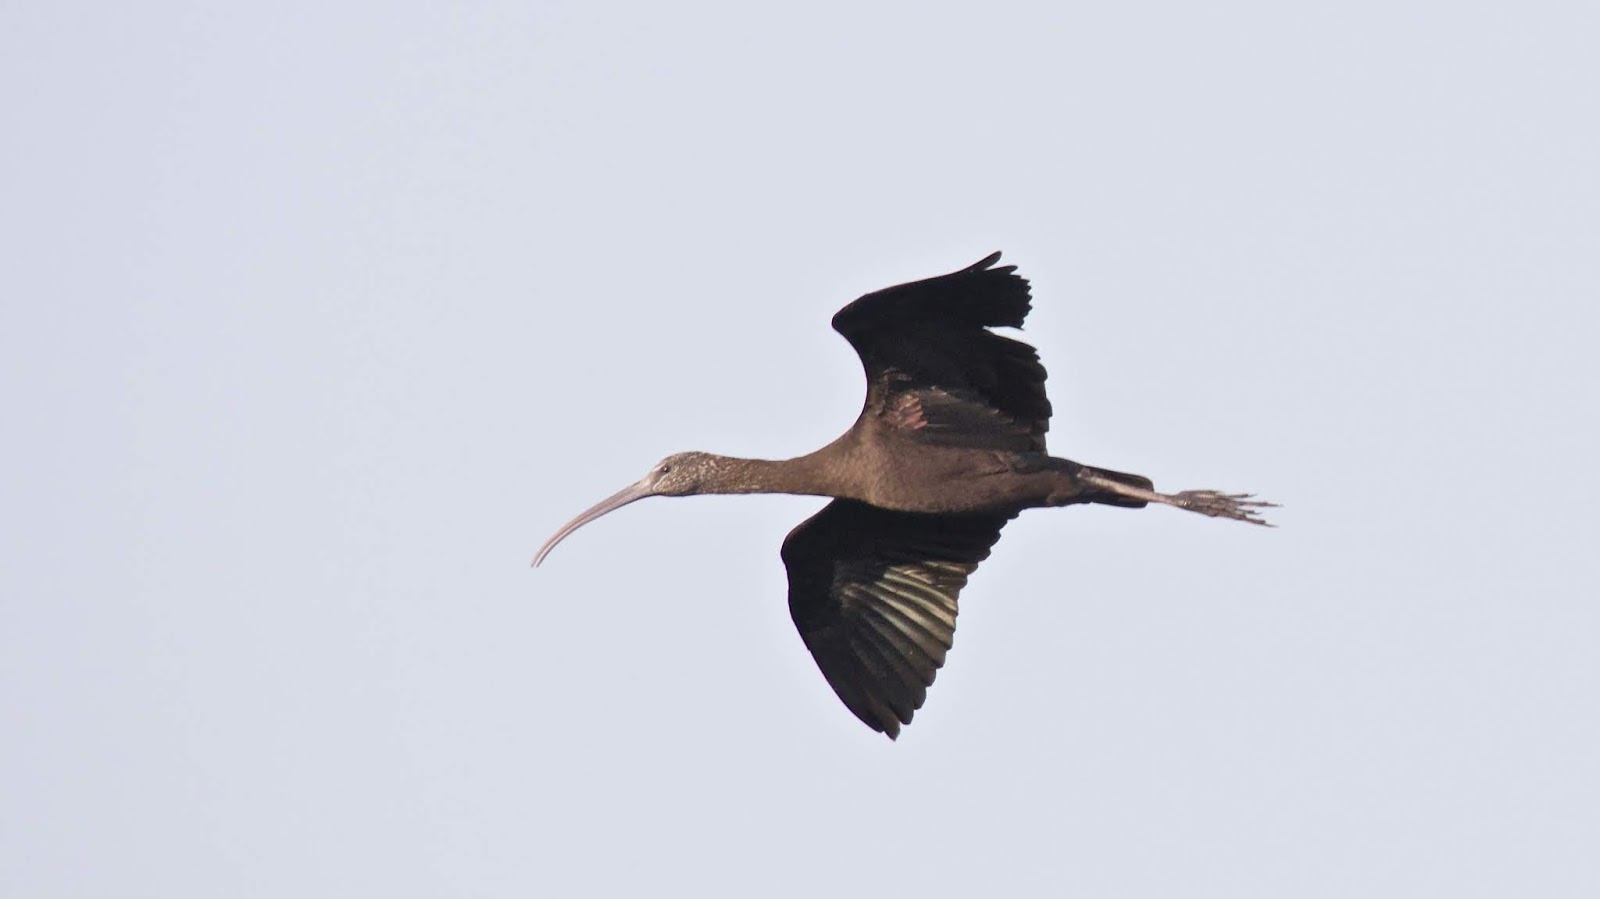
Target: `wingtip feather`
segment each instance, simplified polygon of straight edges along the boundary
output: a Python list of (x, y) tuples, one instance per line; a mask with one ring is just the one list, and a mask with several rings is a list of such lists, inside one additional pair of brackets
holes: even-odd
[[(987, 270), (1002, 258), (1002, 251), (995, 251), (971, 266), (962, 271), (973, 272)], [(1007, 268), (1015, 269), (1014, 265)]]

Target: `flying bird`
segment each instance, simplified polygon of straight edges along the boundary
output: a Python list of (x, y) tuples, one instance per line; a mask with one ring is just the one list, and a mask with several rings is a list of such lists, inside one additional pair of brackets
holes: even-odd
[(1244, 495), (1202, 489), (1160, 494), (1145, 477), (1085, 465), (1048, 454), (1045, 437), (1052, 409), (1045, 390), (1046, 372), (1032, 346), (988, 330), (997, 327), (1021, 328), (1030, 308), (1030, 285), (995, 253), (966, 269), (865, 294), (836, 313), (831, 325), (855, 347), (866, 373), (866, 399), (858, 419), (842, 436), (814, 453), (782, 461), (738, 458), (691, 451), (666, 457), (639, 480), (563, 525), (535, 555), (536, 567), (559, 542), (585, 524), (644, 497), (708, 494), (784, 493), (832, 497), (831, 503), (789, 533), (780, 552), (788, 573), (790, 616), (824, 677), (848, 709), (870, 727), (894, 739), (919, 707), (952, 645), (960, 590), (997, 541), (1004, 525), (1025, 509), (1093, 503), (1134, 509), (1155, 503), (1266, 526), (1258, 510), (1275, 505)]

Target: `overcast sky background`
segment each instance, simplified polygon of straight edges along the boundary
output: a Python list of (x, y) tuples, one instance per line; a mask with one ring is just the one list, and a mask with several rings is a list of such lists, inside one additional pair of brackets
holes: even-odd
[[(0, 897), (35, 897), (710, 896), (1585, 897), (1600, 895), (1600, 576), (1595, 519), (1600, 319), (1600, 9), (1589, 3), (1094, 4), (224, 3), (8, 4), (0, 14), (0, 559)], [(652, 500), (591, 525), (530, 571), (531, 553), (561, 523), (678, 449), (785, 458), (815, 449), (849, 426), (861, 404), (861, 371), (828, 317), (863, 291), (968, 265), (997, 248), (1035, 284), (1027, 332), (1051, 372), (1055, 454), (1154, 477), (1159, 487), (1248, 489), (1283, 503), (1274, 532), (1167, 510), (1042, 510), (1014, 522), (964, 594), (958, 642), (925, 707), (897, 744), (867, 730), (837, 702), (791, 628), (777, 546), (822, 501), (794, 496)]]

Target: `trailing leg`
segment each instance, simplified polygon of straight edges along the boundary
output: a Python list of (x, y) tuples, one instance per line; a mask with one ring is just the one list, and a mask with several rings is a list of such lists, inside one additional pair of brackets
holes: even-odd
[[(1074, 476), (1078, 482), (1089, 489), (1086, 497), (1092, 502), (1120, 505), (1142, 506), (1150, 502), (1166, 504), (1213, 517), (1224, 517), (1264, 526), (1273, 526), (1260, 517), (1257, 510), (1278, 506), (1274, 503), (1255, 500), (1251, 494), (1226, 494), (1209, 490), (1191, 490), (1169, 495), (1153, 491), (1153, 484), (1145, 479), (1132, 476), (1085, 467)], [(1094, 494), (1110, 494), (1105, 499)]]

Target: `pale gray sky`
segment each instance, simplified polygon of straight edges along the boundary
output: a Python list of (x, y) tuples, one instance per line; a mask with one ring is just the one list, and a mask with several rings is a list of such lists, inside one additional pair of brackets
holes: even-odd
[[(0, 411), (0, 897), (707, 896), (1582, 897), (1600, 896), (1600, 579), (1595, 522), (1600, 271), (1600, 10), (1587, 3), (1102, 4), (369, 3), (10, 4), (0, 15)], [(1028, 337), (1051, 370), (1056, 454), (1154, 477), (1160, 487), (1249, 489), (1285, 503), (1273, 532), (1171, 511), (1077, 508), (1024, 515), (970, 583), (951, 660), (898, 745), (866, 730), (833, 697), (789, 624), (778, 544), (821, 501), (790, 496), (652, 500), (589, 526), (532, 572), (530, 554), (560, 523), (678, 449), (788, 457), (833, 439), (860, 407), (861, 373), (828, 316), (862, 291), (963, 266), (998, 248), (1035, 283)]]

